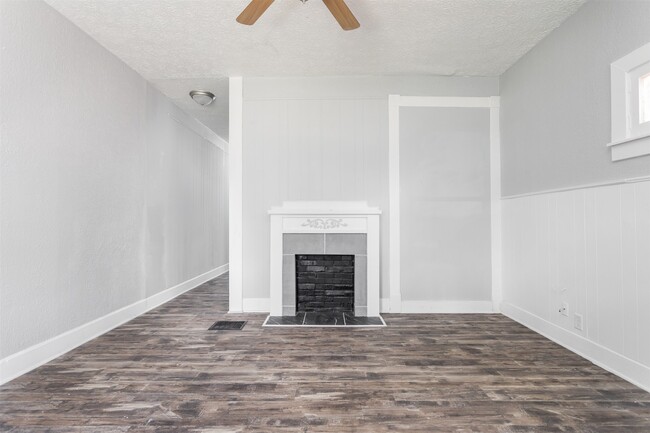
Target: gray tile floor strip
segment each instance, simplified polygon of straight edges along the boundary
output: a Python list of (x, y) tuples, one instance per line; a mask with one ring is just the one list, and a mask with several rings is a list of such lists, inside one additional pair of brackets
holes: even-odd
[(333, 324), (324, 324), (324, 322), (332, 322), (329, 321), (317, 320), (307, 322), (307, 314), (303, 313), (298, 313), (303, 315), (302, 321), (300, 323), (296, 323), (296, 316), (267, 316), (262, 326), (265, 327), (334, 327), (338, 328), (367, 327), (385, 327), (387, 326), (382, 316), (372, 317), (356, 317), (343, 315), (343, 324), (338, 323), (335, 319)]

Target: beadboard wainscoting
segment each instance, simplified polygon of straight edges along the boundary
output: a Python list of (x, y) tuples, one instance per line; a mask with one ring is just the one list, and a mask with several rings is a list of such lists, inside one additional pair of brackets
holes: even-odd
[(650, 182), (646, 181), (547, 193), (503, 200), (503, 238), (504, 302), (501, 309), (505, 314), (589, 359), (593, 362), (650, 391), (650, 317), (647, 313), (650, 309)]

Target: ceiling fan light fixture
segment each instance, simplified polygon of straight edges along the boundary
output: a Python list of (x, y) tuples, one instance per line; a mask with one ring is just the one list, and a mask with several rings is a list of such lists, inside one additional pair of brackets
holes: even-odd
[(198, 104), (202, 106), (207, 106), (211, 104), (217, 97), (211, 92), (203, 90), (193, 90), (189, 92), (189, 96)]
[[(359, 28), (360, 24), (345, 2), (345, 0), (322, 0), (343, 30), (353, 30)], [(237, 18), (236, 21), (245, 25), (253, 25), (275, 0), (252, 0)], [(304, 4), (308, 1), (306, 0), (299, 0)]]

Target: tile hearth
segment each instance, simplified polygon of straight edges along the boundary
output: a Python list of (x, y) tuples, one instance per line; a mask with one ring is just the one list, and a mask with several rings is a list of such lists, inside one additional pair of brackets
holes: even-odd
[(344, 313), (300, 312), (293, 316), (268, 316), (263, 326), (270, 327), (276, 326), (280, 327), (284, 326), (301, 327), (382, 327), (387, 326), (381, 317), (356, 317), (350, 313)]

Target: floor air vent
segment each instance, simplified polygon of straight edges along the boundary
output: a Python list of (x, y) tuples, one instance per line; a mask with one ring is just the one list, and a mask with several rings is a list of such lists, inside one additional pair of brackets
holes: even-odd
[(247, 322), (245, 321), (217, 321), (207, 330), (242, 330)]

